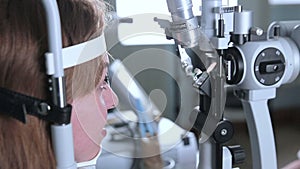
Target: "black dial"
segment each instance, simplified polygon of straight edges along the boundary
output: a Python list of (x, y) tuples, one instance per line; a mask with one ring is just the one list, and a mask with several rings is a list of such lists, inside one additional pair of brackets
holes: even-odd
[(285, 61), (284, 57), (282, 53), (279, 49), (273, 48), (266, 48), (260, 52), (255, 61), (254, 68), (255, 75), (257, 80), (262, 84), (268, 86), (276, 84), (282, 77), (284, 73), (285, 67)]
[[(243, 76), (244, 70), (244, 66), (242, 56), (240, 52), (237, 48), (228, 48), (228, 49), (224, 51), (224, 60), (228, 62), (228, 61), (231, 62), (231, 67), (229, 68), (225, 68), (227, 76), (232, 76), (231, 77), (231, 79), (229, 79), (227, 78), (226, 80), (228, 84), (238, 84), (241, 80)], [(230, 75), (229, 74), (228, 69), (232, 69), (230, 71)]]

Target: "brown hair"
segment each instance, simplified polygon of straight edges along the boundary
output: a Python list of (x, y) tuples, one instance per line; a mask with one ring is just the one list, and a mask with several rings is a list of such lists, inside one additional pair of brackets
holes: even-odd
[[(0, 0), (0, 86), (18, 92), (43, 99), (49, 99), (49, 95), (47, 89), (47, 78), (45, 72), (45, 65), (44, 54), (47, 50), (47, 31), (44, 12), (41, 2), (36, 0)], [(55, 168), (55, 161), (51, 144), (49, 128), (49, 123), (36, 118), (27, 116), (28, 119), (26, 125), (12, 118), (0, 114), (0, 169), (15, 168), (36, 168), (51, 169)], [(101, 33), (104, 26), (105, 3), (101, 0), (58, 0), (62, 23), (63, 47), (77, 44), (95, 37)], [(85, 85), (89, 87), (80, 88), (79, 80), (86, 83), (94, 81), (96, 83), (103, 68), (101, 60), (97, 59), (82, 64), (75, 70), (71, 68), (65, 71), (67, 90), (68, 101), (70, 102), (74, 96), (78, 97), (90, 92), (95, 85)], [(82, 72), (86, 73), (83, 77)], [(67, 86), (73, 86), (73, 88)]]

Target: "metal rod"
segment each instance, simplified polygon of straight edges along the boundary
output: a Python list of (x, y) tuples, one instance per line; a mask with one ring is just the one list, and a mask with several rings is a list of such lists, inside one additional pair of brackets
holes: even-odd
[[(53, 53), (54, 59), (54, 65), (55, 71), (53, 75), (51, 80), (53, 85), (51, 90), (53, 95), (53, 103), (61, 107), (62, 108), (66, 106), (66, 101), (64, 71), (62, 61), (62, 41), (61, 30), (60, 17), (58, 7), (56, 0), (41, 0), (44, 7), (45, 11), (48, 30), (48, 34), (49, 52)], [(56, 160), (57, 169), (76, 169), (77, 165), (74, 159), (74, 149), (73, 142), (72, 127), (71, 122), (70, 124), (60, 125), (55, 125), (55, 124), (51, 126), (52, 142)]]

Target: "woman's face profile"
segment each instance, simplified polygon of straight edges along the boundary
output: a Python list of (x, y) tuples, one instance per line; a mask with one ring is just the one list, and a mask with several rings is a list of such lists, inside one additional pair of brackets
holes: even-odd
[[(106, 81), (107, 71), (108, 71), (106, 66), (102, 72), (102, 74), (99, 83), (94, 90), (88, 94), (82, 97), (74, 99), (72, 105), (73, 107), (71, 120), (73, 127), (74, 148), (75, 152), (75, 160), (78, 162), (82, 162), (87, 161), (93, 159), (97, 155), (101, 148), (100, 146), (102, 141), (106, 134), (105, 127), (107, 115), (107, 111), (115, 107), (118, 103), (118, 99), (116, 95)], [(108, 65), (108, 60), (106, 56), (102, 57), (106, 63), (105, 65)]]

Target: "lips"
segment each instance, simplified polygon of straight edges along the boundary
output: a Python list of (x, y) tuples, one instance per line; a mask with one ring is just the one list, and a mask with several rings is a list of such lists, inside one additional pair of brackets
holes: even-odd
[(102, 131), (101, 130), (101, 134), (104, 138), (107, 134), (107, 131), (104, 127)]

